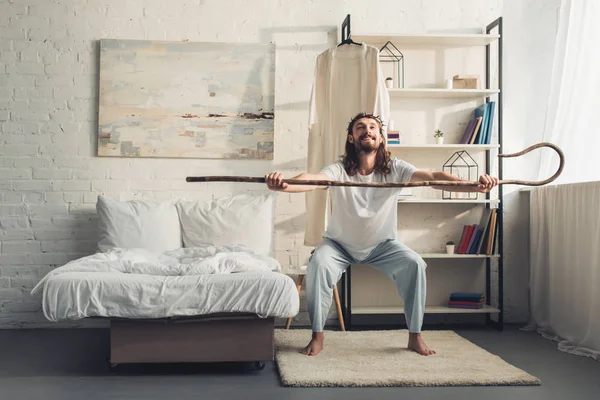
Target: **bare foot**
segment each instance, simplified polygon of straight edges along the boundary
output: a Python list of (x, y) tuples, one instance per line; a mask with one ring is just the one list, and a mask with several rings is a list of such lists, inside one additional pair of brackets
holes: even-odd
[(428, 356), (437, 353), (432, 349), (427, 346), (419, 333), (409, 333), (409, 339), (407, 349), (414, 351), (418, 354)]
[(324, 345), (324, 332), (313, 332), (311, 341), (309, 343), (305, 348), (300, 351), (300, 353), (305, 355), (314, 356), (318, 355), (321, 350), (323, 349)]

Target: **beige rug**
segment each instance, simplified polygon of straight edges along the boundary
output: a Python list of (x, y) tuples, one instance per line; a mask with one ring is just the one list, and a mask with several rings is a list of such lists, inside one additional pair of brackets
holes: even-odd
[(405, 348), (408, 338), (408, 330), (378, 331), (359, 331), (347, 332), (325, 331), (325, 349), (317, 356), (305, 356), (297, 352), (308, 343), (311, 335), (310, 330), (289, 330), (277, 329), (275, 333), (276, 349), (276, 360), (283, 385), (301, 387), (412, 386), (479, 386), (502, 385), (540, 385), (539, 379), (511, 365), (451, 331), (424, 331), (422, 335), (428, 345), (438, 353), (431, 356), (421, 356)]

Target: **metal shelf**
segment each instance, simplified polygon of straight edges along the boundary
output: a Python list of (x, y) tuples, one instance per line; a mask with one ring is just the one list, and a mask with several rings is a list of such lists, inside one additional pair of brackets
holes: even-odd
[(481, 259), (494, 258), (498, 258), (501, 256), (498, 254), (489, 255), (487, 254), (458, 254), (436, 253), (420, 253), (419, 255), (424, 259)]
[(440, 204), (444, 203), (449, 204), (497, 204), (501, 201), (497, 199), (489, 199), (491, 200), (483, 199), (450, 199), (446, 200), (442, 199), (429, 199), (407, 198), (399, 198), (397, 203), (406, 203), (429, 204), (434, 204), (432, 203)]
[(483, 150), (487, 150), (495, 148), (499, 148), (499, 145), (495, 144), (478, 145), (474, 144), (387, 144), (388, 149), (392, 148), (397, 149), (405, 148), (410, 149), (448, 149)]
[[(447, 144), (435, 145), (416, 145), (406, 144), (388, 145), (391, 151), (398, 149), (424, 149), (436, 151), (443, 149), (462, 149), (486, 151), (486, 172), (490, 174), (490, 167), (492, 156), (490, 149), (497, 149), (502, 154), (503, 134), (503, 102), (502, 83), (503, 69), (502, 16), (485, 26), (485, 34), (350, 34), (350, 15), (348, 14), (342, 25), (342, 43), (361, 42), (373, 45), (385, 45), (388, 41), (397, 46), (428, 46), (435, 50), (452, 47), (483, 46), (485, 51), (485, 82), (482, 89), (450, 89), (433, 87), (397, 88), (387, 89), (390, 99), (450, 99), (457, 103), (486, 100), (493, 96), (497, 98), (497, 108), (498, 144), (480, 145)], [(425, 307), (425, 314), (477, 314), (485, 316), (486, 323), (502, 330), (504, 321), (503, 270), (503, 205), (500, 200), (503, 196), (503, 186), (498, 186), (498, 199), (485, 199), (481, 200), (459, 199), (446, 200), (440, 199), (398, 198), (398, 203), (422, 204), (484, 204), (487, 209), (493, 204), (497, 204), (498, 212), (497, 254), (489, 255), (473, 255), (430, 253), (420, 255), (424, 258), (451, 259), (485, 259), (485, 296), (489, 299), (492, 294), (491, 276), (492, 272), (492, 260), (498, 263), (497, 307), (485, 306), (479, 309), (467, 309), (451, 308), (446, 305)], [(341, 292), (342, 308), (347, 329), (352, 330), (352, 314), (394, 314), (403, 313), (402, 307), (353, 307), (351, 294), (352, 282), (352, 266), (349, 266), (342, 278)], [(497, 54), (497, 64), (498, 68), (497, 89), (492, 89), (491, 76), (492, 51)], [(498, 167), (498, 178), (503, 180), (503, 163), (500, 157)], [(497, 314), (497, 322), (491, 318), (491, 314)], [(489, 46), (495, 42), (498, 46)], [(497, 34), (490, 33), (497, 30)]]
[(497, 34), (406, 34), (391, 34), (387, 35), (377, 34), (352, 34), (352, 39), (356, 41), (374, 45), (379, 44), (384, 44), (390, 41), (397, 46), (402, 45), (407, 46), (409, 45), (422, 46), (466, 47), (477, 46), (484, 46), (497, 41), (501, 36)]
[[(425, 314), (474, 314), (497, 313), (501, 311), (497, 308), (485, 305), (481, 309), (458, 308), (452, 308), (445, 306), (425, 306)], [(403, 314), (404, 312), (403, 307), (399, 306), (366, 306), (358, 307), (354, 306), (352, 309), (352, 313), (357, 315), (374, 314)]]
[(392, 98), (451, 98), (474, 99), (486, 97), (498, 94), (500, 91), (496, 89), (454, 89), (432, 88), (398, 88), (394, 89), (387, 89), (391, 99)]

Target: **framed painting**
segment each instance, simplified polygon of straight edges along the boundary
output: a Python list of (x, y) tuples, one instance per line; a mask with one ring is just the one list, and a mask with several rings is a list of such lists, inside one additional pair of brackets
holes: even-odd
[(273, 159), (274, 117), (275, 44), (248, 44), (173, 42), (106, 39), (100, 41), (101, 54), (100, 58), (98, 156), (229, 159)]

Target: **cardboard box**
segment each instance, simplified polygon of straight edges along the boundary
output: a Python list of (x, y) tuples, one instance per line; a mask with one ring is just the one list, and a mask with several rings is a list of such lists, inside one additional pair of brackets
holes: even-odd
[(454, 75), (452, 83), (453, 83), (452, 88), (455, 89), (479, 89), (479, 76), (468, 76)]

